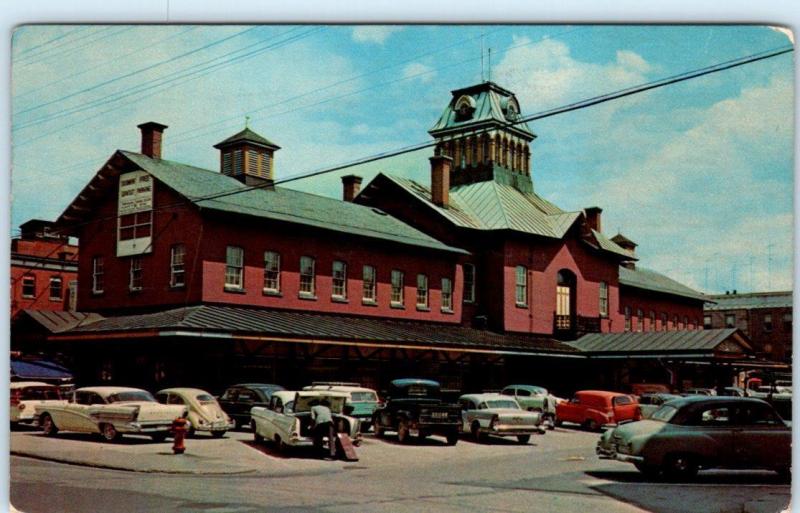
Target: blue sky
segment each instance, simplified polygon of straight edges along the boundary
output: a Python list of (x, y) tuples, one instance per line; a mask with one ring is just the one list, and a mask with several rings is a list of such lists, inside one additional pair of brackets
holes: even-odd
[[(491, 79), (517, 93), (525, 115), (648, 81), (790, 44), (785, 34), (764, 26), (401, 26), (39, 26), (24, 26), (14, 33), (12, 63), (12, 228), (31, 218), (55, 219), (116, 148), (139, 150), (138, 123), (151, 120), (167, 124), (163, 157), (217, 170), (219, 159), (212, 145), (241, 129), (248, 115), (253, 129), (283, 147), (276, 155), (276, 178), (292, 176), (428, 140), (427, 132), (450, 99), (450, 90), (481, 80), (481, 45), (492, 50)], [(619, 230), (639, 244), (640, 262), (706, 292), (791, 289), (792, 285), (793, 95), (793, 53), (609, 103), (534, 122), (532, 171), (536, 192), (569, 211), (596, 205), (603, 207), (603, 230), (611, 236)], [(356, 172), (368, 180), (380, 170), (428, 182), (428, 149), (337, 173), (291, 183), (294, 188), (336, 197), (341, 195), (340, 175)]]

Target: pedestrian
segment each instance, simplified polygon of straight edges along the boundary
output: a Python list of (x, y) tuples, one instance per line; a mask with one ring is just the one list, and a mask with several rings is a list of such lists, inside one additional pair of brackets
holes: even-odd
[(330, 403), (326, 398), (321, 401), (312, 400), (311, 407), (311, 417), (314, 427), (314, 446), (320, 448), (323, 446), (323, 440), (326, 435), (328, 438), (329, 452), (325, 459), (335, 459), (336, 453), (336, 435), (333, 423), (330, 408)]

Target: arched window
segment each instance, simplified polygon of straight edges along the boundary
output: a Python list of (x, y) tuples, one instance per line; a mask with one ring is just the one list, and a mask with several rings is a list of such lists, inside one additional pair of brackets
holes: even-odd
[(515, 164), (516, 162), (516, 146), (512, 141), (510, 145), (510, 160), (509, 167), (513, 170), (517, 169), (516, 168)]
[(574, 324), (575, 287), (576, 283), (576, 278), (574, 273), (565, 269), (563, 269), (557, 273), (555, 325), (557, 330), (569, 330), (573, 328)]
[(489, 161), (491, 159), (489, 137), (488, 137), (484, 135), (482, 139), (483, 145), (483, 149), (482, 160), (484, 163)]

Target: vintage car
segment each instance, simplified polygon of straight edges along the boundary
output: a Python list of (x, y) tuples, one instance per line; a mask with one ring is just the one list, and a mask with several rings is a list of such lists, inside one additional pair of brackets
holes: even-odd
[(375, 436), (382, 437), (387, 430), (396, 431), (399, 443), (407, 443), (413, 435), (421, 440), (432, 434), (444, 436), (449, 446), (457, 444), (462, 427), (461, 408), (458, 404), (448, 404), (442, 400), (440, 384), (432, 380), (410, 378), (392, 380), (386, 404), (375, 411), (372, 421)]
[(348, 399), (347, 404), (352, 410), (349, 415), (360, 420), (362, 429), (366, 430), (370, 428), (372, 416), (374, 412), (380, 404), (378, 396), (375, 390), (368, 388), (362, 387), (357, 383), (331, 382), (316, 382), (311, 385), (303, 388), (305, 390), (312, 390), (333, 391), (342, 392), (348, 394)]
[(642, 418), (649, 418), (650, 415), (658, 409), (666, 402), (681, 397), (680, 395), (665, 393), (644, 393), (638, 397)]
[(234, 423), (222, 409), (216, 399), (210, 394), (204, 390), (192, 388), (172, 388), (162, 390), (156, 393), (156, 398), (161, 404), (182, 405), (188, 408), (188, 418), (191, 427), (188, 434), (192, 436), (199, 432), (208, 432), (214, 437), (222, 437), (226, 431), (235, 427)]
[(583, 428), (594, 431), (598, 430), (603, 425), (615, 424), (626, 421), (641, 419), (641, 410), (636, 398), (630, 395), (608, 391), (587, 390), (576, 392), (572, 399), (558, 404), (556, 410), (556, 424), (559, 425), (564, 422), (579, 423)]
[(13, 427), (18, 424), (27, 423), (32, 424), (36, 421), (35, 408), (38, 405), (63, 405), (67, 403), (66, 399), (63, 399), (58, 386), (36, 381), (23, 381), (10, 383), (10, 422)]
[(550, 430), (555, 427), (556, 405), (563, 400), (549, 393), (547, 389), (539, 386), (529, 385), (509, 385), (502, 389), (500, 393), (504, 395), (514, 397), (521, 407), (526, 410), (541, 412), (544, 422)]
[(485, 441), (489, 435), (498, 436), (516, 436), (519, 442), (523, 444), (527, 443), (530, 439), (531, 434), (542, 434), (546, 432), (542, 422), (542, 416), (540, 412), (527, 411), (521, 408), (515, 399), (505, 395), (490, 393), (482, 394), (464, 394), (459, 399), (459, 403), (462, 409), (462, 431), (470, 433), (476, 441)]
[(224, 412), (228, 414), (233, 420), (237, 428), (250, 425), (250, 411), (255, 406), (268, 407), (272, 394), (276, 391), (285, 390), (282, 386), (274, 384), (252, 383), (246, 384), (239, 384), (228, 387), (218, 401)]
[(54, 436), (60, 431), (72, 431), (101, 434), (106, 441), (116, 441), (124, 434), (150, 435), (154, 441), (162, 441), (168, 436), (173, 420), (188, 415), (187, 407), (178, 405), (163, 405), (157, 402), (149, 392), (137, 388), (101, 386), (80, 388), (74, 391), (68, 403), (59, 405), (38, 405), (35, 409), (39, 424), (45, 435)]
[(788, 476), (791, 464), (791, 429), (767, 402), (753, 398), (692, 396), (676, 399), (665, 404), (648, 419), (624, 424), (603, 433), (596, 449), (598, 456), (632, 463), (643, 473), (654, 476), (662, 472), (669, 478), (691, 478), (701, 468), (770, 469)]
[(279, 450), (284, 451), (287, 447), (312, 446), (314, 442), (311, 414), (311, 401), (328, 400), (333, 420), (337, 432), (347, 433), (355, 446), (361, 442), (359, 419), (343, 414), (348, 397), (347, 393), (324, 391), (287, 391), (283, 390), (274, 392), (267, 407), (253, 407), (251, 411), (251, 425), (255, 441), (259, 443), (266, 441), (273, 441)]

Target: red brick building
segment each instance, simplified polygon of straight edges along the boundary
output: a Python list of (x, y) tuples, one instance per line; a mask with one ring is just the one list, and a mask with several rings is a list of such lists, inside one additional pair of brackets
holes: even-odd
[(75, 310), (75, 295), (77, 291), (78, 247), (70, 243), (68, 237), (56, 231), (52, 222), (40, 220), (30, 220), (20, 226), (21, 236), (11, 240), (11, 319), (15, 318), (20, 311), (25, 309), (48, 310)]

